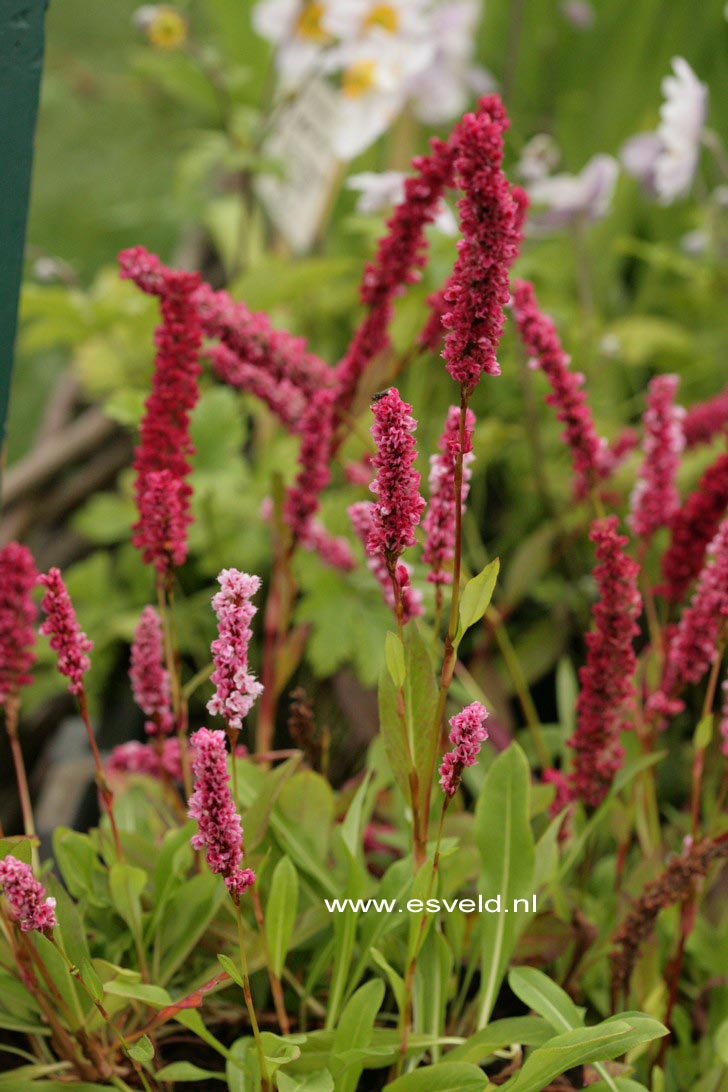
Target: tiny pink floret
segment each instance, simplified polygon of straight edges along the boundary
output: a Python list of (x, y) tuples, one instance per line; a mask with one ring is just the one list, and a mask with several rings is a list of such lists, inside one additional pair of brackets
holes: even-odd
[(55, 914), (56, 899), (47, 896), (44, 887), (35, 879), (31, 867), (10, 854), (0, 861), (0, 887), (8, 902), (11, 917), (17, 922), (22, 932), (38, 931), (43, 932), (51, 930), (58, 924)]

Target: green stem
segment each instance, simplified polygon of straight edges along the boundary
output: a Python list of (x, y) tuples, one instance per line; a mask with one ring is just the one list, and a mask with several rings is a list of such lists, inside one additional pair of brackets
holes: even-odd
[(82, 689), (78, 697), (79, 710), (86, 729), (96, 768), (96, 781), (102, 801), (109, 817), (114, 843), (119, 860), (123, 861), (123, 853), (118, 830), (116, 824), (113, 807), (113, 793), (107, 782), (101, 758), (89, 718), (86, 691)]
[(40, 872), (40, 864), (32, 806), (26, 771), (18, 731), (18, 702), (17, 695), (11, 695), (6, 704), (6, 729), (9, 741), (14, 767), (17, 787), (23, 820), (24, 832), (33, 842), (31, 850), (33, 871), (37, 877)]
[(236, 900), (235, 905), (239, 946), (239, 953), (243, 984), (243, 990), (246, 1007), (250, 1021), (257, 1050), (261, 1076), (262, 1092), (271, 1092), (271, 1085), (267, 1070), (264, 1051), (251, 993), (245, 952), (242, 913), (240, 902)]
[[(692, 816), (692, 834), (694, 840), (697, 836), (700, 818), (700, 801), (704, 766), (705, 748), (701, 747), (696, 750), (693, 764), (691, 812)], [(701, 721), (709, 716), (713, 708), (723, 655), (726, 643), (722, 642), (718, 648), (709, 679), (702, 710)]]

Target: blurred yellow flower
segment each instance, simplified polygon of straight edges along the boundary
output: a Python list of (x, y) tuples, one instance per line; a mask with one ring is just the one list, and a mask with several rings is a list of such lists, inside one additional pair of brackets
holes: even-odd
[(181, 13), (171, 6), (163, 5), (155, 5), (145, 28), (146, 35), (149, 41), (155, 48), (167, 51), (171, 51), (179, 48), (185, 43), (188, 33), (188, 25)]

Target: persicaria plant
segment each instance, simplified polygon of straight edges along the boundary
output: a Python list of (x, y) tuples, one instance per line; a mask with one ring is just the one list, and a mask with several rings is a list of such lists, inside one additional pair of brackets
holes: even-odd
[[(58, 568), (38, 576), (30, 551), (14, 542), (0, 551), (0, 690), (25, 830), (0, 840), (0, 1023), (13, 1041), (2, 1049), (20, 1063), (8, 1087), (166, 1089), (187, 1082), (253, 1092), (408, 1090), (679, 1089), (684, 1043), (703, 1034), (717, 1044), (700, 1092), (721, 1088), (726, 1066), (725, 914), (728, 693), (723, 675), (728, 629), (728, 456), (716, 446), (726, 434), (725, 398), (684, 412), (673, 374), (656, 375), (642, 404), (641, 434), (599, 435), (586, 378), (575, 369), (531, 282), (510, 278), (522, 243), (528, 197), (502, 171), (507, 116), (499, 96), (488, 95), (414, 165), (361, 284), (362, 317), (341, 360), (329, 365), (302, 341), (194, 274), (171, 269), (140, 245), (121, 252), (121, 275), (160, 303), (153, 374), (135, 452), (133, 542), (144, 565), (148, 601), (135, 624), (128, 678), (145, 730), (104, 758), (97, 745), (88, 688), (95, 655)], [(560, 423), (573, 477), (569, 509), (553, 516), (553, 564), (568, 564), (573, 550), (589, 551), (594, 579), (580, 591), (584, 641), (560, 664), (553, 723), (543, 723), (508, 631), (508, 603), (497, 582), (517, 568), (488, 555), (469, 516), (481, 423), (487, 423), (502, 363), (521, 352), (535, 374), (523, 371)], [(271, 542), (270, 565), (260, 575), (236, 569), (236, 541), (221, 542), (226, 564), (196, 610), (202, 632), (216, 627), (206, 667), (193, 672), (179, 641), (193, 516), (194, 416), (202, 380), (225, 384), (265, 407), (267, 421), (297, 444), (298, 466), (286, 479), (277, 472), (259, 520)], [(384, 651), (377, 706), (378, 730), (359, 771), (342, 776), (331, 707), (299, 686), (310, 630), (297, 616), (299, 560), (303, 556), (375, 592), (389, 621), (376, 636)], [(38, 606), (41, 626), (87, 731), (95, 762), (100, 820), (90, 832), (57, 829), (49, 861), (40, 862), (18, 719), (35, 661)], [(449, 190), (457, 191), (461, 234), (452, 271), (430, 301), (412, 351), (400, 360), (391, 341), (396, 301), (419, 278), (428, 258), (428, 230)], [(409, 369), (434, 372), (452, 391), (434, 451), (420, 447), (429, 406), (403, 396)], [(490, 689), (504, 685), (482, 663), (497, 643), (519, 710), (513, 732), (500, 720)], [(663, 800), (658, 778), (672, 746), (690, 754), (689, 787), (681, 798)], [(684, 493), (680, 474), (687, 449), (716, 444), (695, 491)], [(332, 531), (327, 525), (333, 487), (343, 480), (359, 493)], [(701, 964), (704, 937), (715, 936), (714, 973)], [(506, 322), (519, 349), (502, 349)], [(340, 627), (359, 625), (342, 611)]]

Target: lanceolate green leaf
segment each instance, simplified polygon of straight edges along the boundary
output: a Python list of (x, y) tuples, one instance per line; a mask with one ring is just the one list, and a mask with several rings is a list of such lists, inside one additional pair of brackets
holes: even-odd
[(466, 584), (460, 599), (458, 626), (454, 644), (459, 644), (467, 629), (482, 619), (490, 603), (499, 573), (500, 561), (496, 558)]
[(387, 1092), (479, 1092), (487, 1086), (487, 1079), (484, 1073), (475, 1066), (465, 1063), (453, 1063), (445, 1062), (438, 1065), (414, 1071), (398, 1078), (386, 1086)]
[(283, 857), (277, 864), (273, 873), (265, 915), (265, 923), (272, 968), (276, 976), (280, 977), (286, 960), (297, 912), (299, 883), (297, 872), (288, 857)]
[(583, 1025), (583, 1011), (579, 1010), (565, 991), (543, 973), (532, 967), (516, 967), (509, 973), (508, 982), (513, 992), (530, 1008), (541, 1016), (557, 1031), (569, 1030)]
[[(534, 863), (534, 844), (529, 818), (530, 771), (523, 751), (514, 743), (498, 756), (488, 773), (476, 807), (475, 819), (476, 839), (482, 861), (479, 891), (486, 898), (501, 896), (501, 912), (482, 915), (480, 931), (481, 953), (481, 980), (478, 1027), (487, 1025), (509, 959), (532, 906)], [(526, 904), (516, 905), (515, 899), (526, 900)]]
[(363, 1067), (360, 1063), (354, 1063), (348, 1066), (343, 1065), (338, 1059), (344, 1051), (368, 1047), (371, 1040), (375, 1021), (384, 997), (385, 989), (382, 980), (376, 979), (367, 983), (354, 993), (343, 1010), (333, 1039), (330, 1068), (334, 1076), (336, 1092), (356, 1092)]

